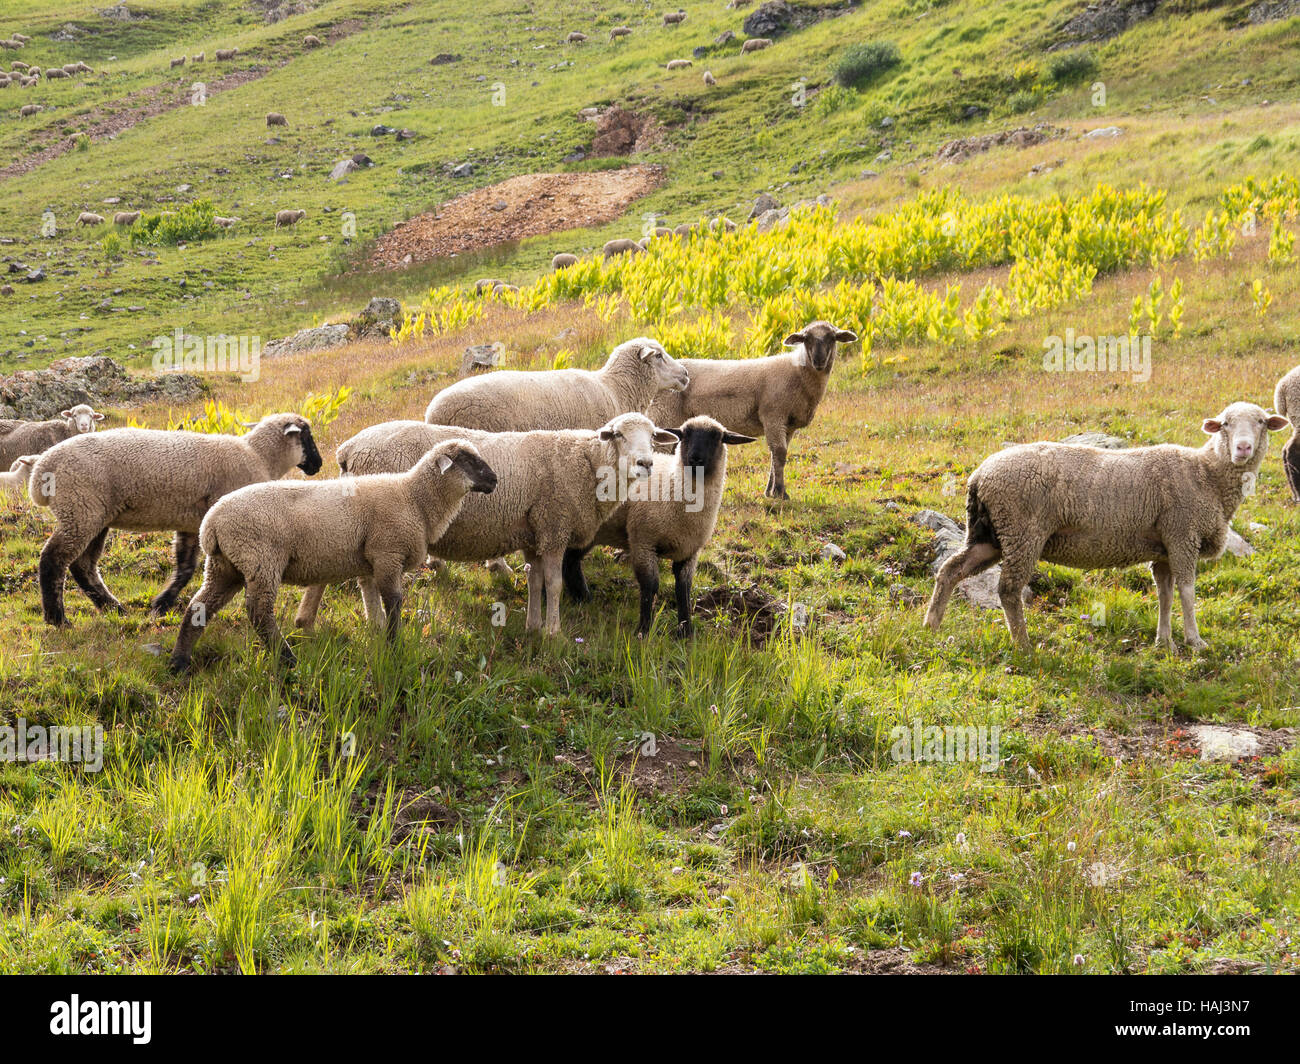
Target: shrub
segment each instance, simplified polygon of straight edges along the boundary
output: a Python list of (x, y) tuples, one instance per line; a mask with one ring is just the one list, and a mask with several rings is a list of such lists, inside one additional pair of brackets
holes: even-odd
[(845, 87), (859, 87), (868, 83), (901, 62), (901, 56), (896, 45), (891, 42), (870, 42), (848, 47), (840, 56), (832, 70), (832, 76), (837, 83)]
[(1008, 106), (1012, 113), (1021, 114), (1032, 110), (1038, 105), (1038, 97), (1036, 93), (1022, 90), (1014, 93), (1007, 99)]
[(215, 223), (215, 209), (210, 200), (200, 199), (171, 213), (165, 214), (159, 213), (143, 215), (134, 223), (130, 231), (130, 241), (133, 246), (141, 244), (150, 246), (171, 245), (194, 242), (216, 236), (219, 231)]
[(106, 259), (111, 260), (116, 260), (122, 257), (123, 251), (121, 238), (114, 231), (103, 237), (102, 248)]
[(1061, 54), (1055, 57), (1050, 64), (1049, 71), (1052, 79), (1059, 84), (1072, 84), (1083, 80), (1095, 74), (1099, 68), (1096, 58), (1090, 51), (1082, 50)]

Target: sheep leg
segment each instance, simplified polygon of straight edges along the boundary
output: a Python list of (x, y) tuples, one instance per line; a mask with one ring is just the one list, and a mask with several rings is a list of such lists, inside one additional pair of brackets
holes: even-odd
[(404, 599), (403, 580), (403, 569), (401, 559), (388, 556), (375, 563), (372, 578), (368, 581), (371, 592), (380, 599), (387, 622), (387, 636), (390, 641), (397, 639), (401, 624), (401, 612)]
[(997, 562), (1002, 553), (992, 543), (978, 542), (964, 547), (947, 560), (941, 567), (936, 577), (935, 587), (923, 622), (932, 630), (938, 630), (953, 591), (962, 581), (985, 570)]
[(771, 454), (771, 467), (768, 484), (765, 492), (766, 496), (781, 499), (788, 499), (785, 483), (785, 468), (788, 450), (789, 434), (785, 423), (773, 423), (765, 426), (765, 435)]
[(247, 580), (245, 590), (245, 606), (250, 625), (259, 635), (268, 653), (278, 653), (281, 667), (292, 668), (296, 663), (296, 658), (279, 629), (275, 616), (276, 599), (280, 581), (278, 572), (262, 569), (252, 573)]
[(364, 577), (358, 579), (358, 585), (361, 595), (364, 615), (371, 628), (377, 629), (384, 624), (384, 612), (382, 599), (377, 585), (374, 579)]
[(69, 570), (77, 584), (99, 610), (123, 611), (123, 606), (107, 588), (98, 569), (98, 560), (102, 554), (109, 531), (106, 527), (91, 542), (81, 556), (72, 562)]
[(1152, 563), (1152, 570), (1158, 597), (1158, 619), (1155, 645), (1173, 651), (1173, 646), (1171, 618), (1173, 601), (1174, 583), (1172, 572), (1167, 561), (1157, 561)]
[(1034, 541), (1008, 545), (1004, 538), (1002, 568), (998, 585), (998, 592), (1008, 630), (1019, 649), (1027, 651), (1031, 648), (1024, 616), (1023, 590), (1028, 583), (1041, 552), (1045, 537)]
[(659, 561), (657, 556), (652, 550), (636, 553), (632, 560), (633, 569), (640, 589), (640, 614), (637, 632), (638, 639), (648, 635), (651, 629), (654, 615), (654, 603), (659, 587)]
[(1184, 641), (1187, 646), (1198, 649), (1205, 648), (1208, 644), (1200, 637), (1195, 616), (1195, 578), (1200, 542), (1194, 537), (1189, 539), (1185, 530), (1178, 536), (1166, 534), (1166, 530), (1160, 529), (1167, 551), (1167, 559), (1172, 578), (1179, 591), (1183, 619)]
[(680, 561), (674, 562), (672, 566), (675, 584), (674, 588), (678, 617), (677, 636), (688, 637), (693, 633), (692, 612), (692, 586), (698, 555)]
[(1300, 501), (1300, 429), (1297, 429), (1283, 449), (1281, 456), (1283, 466), (1292, 495), (1294, 501)]
[(174, 553), (175, 563), (173, 573), (168, 583), (154, 599), (150, 608), (150, 616), (157, 617), (164, 615), (170, 611), (175, 604), (180, 594), (192, 578), (196, 568), (199, 549), (199, 542), (197, 534), (177, 531), (174, 537)]
[(102, 528), (88, 536), (78, 534), (60, 525), (52, 534), (41, 551), (38, 572), (44, 619), (47, 624), (58, 627), (68, 626), (64, 603), (64, 589), (67, 571), (74, 560), (79, 559)]
[(528, 600), (527, 604), (525, 630), (530, 631), (541, 628), (542, 612), (543, 580), (539, 556), (525, 553), (525, 562), (528, 567)]
[(305, 590), (294, 619), (294, 626), (309, 632), (313, 629), (325, 589), (325, 585), (314, 585)]
[(1175, 578), (1177, 583), (1180, 596), (1184, 631), (1184, 641), (1190, 648), (1203, 649), (1209, 645), (1200, 637), (1195, 615), (1195, 589), (1194, 569), (1192, 575), (1184, 579)]
[(210, 622), (237, 592), (244, 582), (241, 574), (222, 557), (208, 557), (202, 585), (186, 609), (169, 663), (170, 672), (177, 673), (189, 671), (194, 646)]
[(547, 635), (559, 635), (560, 629), (559, 610), (563, 584), (562, 567), (562, 549), (548, 552), (541, 557), (546, 601), (546, 620), (545, 631)]
[(567, 593), (575, 602), (584, 603), (590, 601), (593, 597), (582, 569), (582, 560), (591, 548), (571, 548), (565, 551), (562, 566), (563, 581)]

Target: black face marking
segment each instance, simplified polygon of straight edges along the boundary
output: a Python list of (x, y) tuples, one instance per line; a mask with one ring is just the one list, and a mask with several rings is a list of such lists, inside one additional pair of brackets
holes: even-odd
[(297, 467), (310, 476), (315, 474), (322, 468), (323, 462), (315, 443), (309, 426), (305, 423), (300, 426), (301, 431), (297, 434), (303, 451), (303, 458)]
[(466, 451), (458, 451), (453, 459), (454, 463), (470, 481), (472, 491), (489, 494), (495, 489), (498, 483), (498, 476), (481, 457)]
[(698, 426), (689, 424), (682, 430), (679, 448), (683, 467), (701, 469), (707, 478), (715, 469), (722, 451), (722, 433), (716, 428)]

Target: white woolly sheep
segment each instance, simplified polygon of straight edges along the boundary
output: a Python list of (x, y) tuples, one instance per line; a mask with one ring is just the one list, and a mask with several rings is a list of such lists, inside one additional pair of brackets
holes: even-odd
[(626, 26), (618, 26), (610, 29), (609, 40), (614, 41), (632, 36), (632, 30)]
[(588, 35), (575, 31), (569, 33), (566, 38), (566, 43), (575, 44), (584, 42), (588, 40)]
[(217, 49), (215, 52), (215, 58), (219, 61), (231, 60), (237, 57), (239, 50), (237, 47), (228, 49)]
[(31, 471), (39, 457), (38, 454), (18, 456), (11, 464), (8, 472), (0, 473), (0, 496), (19, 498), (26, 488), (31, 475)]
[(481, 295), (496, 288), (499, 285), (509, 283), (503, 280), (488, 278), (482, 278), (475, 281), (474, 286), (474, 295)]
[(268, 415), (244, 436), (123, 428), (72, 437), (44, 453), (33, 471), (30, 492), (33, 503), (50, 508), (58, 524), (40, 554), (39, 577), (45, 621), (52, 625), (67, 625), (62, 591), (69, 565), (75, 581), (100, 611), (123, 608), (103, 583), (97, 566), (109, 529), (174, 532), (175, 569), (169, 582), (150, 605), (153, 615), (165, 614), (192, 577), (197, 555), (199, 526), (208, 509), (220, 497), (247, 484), (279, 478), (296, 466), (312, 476), (322, 463), (307, 420), (292, 412)]
[(20, 108), (20, 115), (23, 117), (28, 117), (39, 113), (43, 110), (42, 106), (34, 104), (28, 104)]
[(682, 24), (687, 18), (686, 12), (682, 9), (677, 9), (679, 11), (664, 13), (663, 18), (663, 26), (674, 26)]
[(716, 80), (711, 71), (706, 70), (703, 75), (703, 83), (707, 86), (716, 86)]
[(602, 248), (604, 258), (608, 259), (618, 255), (627, 254), (638, 254), (645, 250), (638, 242), (625, 238), (607, 241)]
[(499, 432), (544, 429), (593, 429), (604, 425), (619, 414), (632, 412), (644, 413), (661, 390), (686, 388), (690, 380), (685, 370), (654, 340), (639, 337), (616, 347), (600, 370), (565, 369), (534, 371), (503, 370), (455, 382), (434, 396), (426, 411), (425, 422)]
[(670, 71), (692, 67), (693, 65), (692, 61), (687, 59), (675, 59), (667, 62), (666, 69)]
[(1247, 402), (1236, 402), (1201, 424), (1209, 439), (1200, 449), (1169, 444), (1120, 450), (1056, 443), (1036, 443), (1010, 447), (986, 459), (968, 479), (966, 545), (940, 567), (924, 623), (937, 632), (953, 589), (963, 580), (1002, 560), (998, 591), (1009, 632), (1021, 650), (1030, 648), (1021, 595), (1039, 559), (1079, 569), (1122, 568), (1150, 561), (1158, 595), (1157, 644), (1173, 649), (1171, 618), (1174, 587), (1180, 593), (1185, 642), (1194, 649), (1204, 647), (1195, 619), (1195, 580), (1198, 558), (1216, 559), (1224, 550), (1231, 519), (1245, 495), (1253, 493), (1257, 473), (1268, 449), (1268, 433), (1286, 427), (1288, 420)]
[(97, 412), (88, 404), (79, 404), (60, 413), (58, 418), (36, 422), (21, 420), (0, 420), (0, 468), (7, 465), (22, 455), (42, 453), (55, 445), (78, 434), (93, 432), (106, 415)]
[(280, 126), (287, 127), (288, 123), (286, 117), (282, 113), (274, 112), (268, 112), (265, 119), (267, 127)]
[(182, 56), (180, 57), (171, 59), (169, 66), (170, 70), (182, 66), (186, 63), (186, 56)]
[[(647, 478), (653, 465), (653, 448), (673, 444), (675, 435), (658, 429), (644, 415), (622, 414), (595, 431), (484, 432), (453, 426), (399, 422), (370, 428), (338, 448), (339, 463), (351, 475), (392, 468), (422, 446), (427, 449), (447, 439), (465, 438), (474, 444), (499, 478), (493, 494), (471, 496), (431, 550), (436, 557), (459, 562), (484, 561), (522, 550), (529, 567), (526, 630), (542, 628), (542, 598), (545, 591), (545, 633), (558, 634), (564, 552), (571, 547), (587, 545), (630, 490), (630, 482)], [(315, 587), (304, 596), (295, 623), (311, 628), (322, 589)], [(372, 616), (380, 604), (366, 601), (367, 617)]]
[(1296, 366), (1282, 377), (1275, 386), (1274, 407), (1277, 413), (1286, 417), (1292, 421), (1293, 433), (1281, 453), (1282, 462), (1293, 498), (1300, 502), (1300, 428), (1295, 424), (1300, 416), (1300, 366)]
[(773, 40), (766, 38), (752, 38), (745, 41), (742, 46), (742, 54), (745, 54), (768, 48), (773, 45)]
[(552, 269), (557, 271), (574, 265), (579, 261), (578, 256), (570, 253), (559, 253), (554, 256), (551, 263)]
[(69, 73), (61, 68), (49, 68), (45, 75), (47, 79), (65, 79), (70, 77)]
[(141, 211), (138, 210), (134, 211), (119, 211), (114, 213), (113, 222), (116, 225), (133, 225), (141, 217)]
[(713, 534), (725, 483), (728, 445), (751, 443), (755, 437), (731, 433), (712, 418), (696, 417), (688, 420), (678, 429), (665, 429), (680, 439), (676, 455), (656, 454), (650, 479), (630, 486), (629, 500), (609, 517), (590, 546), (566, 551), (562, 573), (567, 591), (577, 601), (588, 601), (591, 596), (581, 569), (581, 560), (592, 545), (608, 545), (626, 550), (640, 588), (640, 613), (638, 637), (650, 633), (661, 558), (672, 562), (678, 618), (677, 635), (684, 636), (691, 634), (692, 582), (699, 556)]
[(311, 48), (319, 47), (323, 45), (322, 39), (312, 33), (304, 37), (303, 42), (304, 47)]
[(205, 52), (201, 52), (191, 57), (191, 63), (200, 63), (205, 62), (206, 57)]
[(189, 670), (195, 643), (209, 622), (242, 586), (249, 620), (268, 651), (279, 654), (281, 664), (291, 666), (296, 662), (275, 621), (276, 598), (281, 583), (309, 587), (359, 578), (367, 604), (382, 603), (368, 616), (373, 626), (381, 623), (386, 613), (389, 639), (395, 637), (400, 627), (404, 574), (422, 566), (431, 545), (441, 538), (469, 492), (492, 493), (498, 478), (473, 445), (459, 438), (438, 444), (407, 472), (342, 478), (331, 482), (272, 482), (250, 485), (223, 497), (207, 512), (198, 537), (206, 558), (203, 584), (186, 610), (169, 664), (173, 673)]
[(788, 448), (794, 433), (810, 424), (824, 394), (836, 356), (837, 344), (856, 341), (856, 334), (823, 321), (815, 321), (785, 338), (784, 343), (795, 347), (793, 351), (763, 358), (732, 360), (710, 359), (683, 359), (691, 380), (683, 393), (659, 395), (648, 414), (659, 424), (674, 425), (701, 414), (712, 417), (734, 432), (765, 437), (771, 453), (771, 469), (764, 495), (786, 500), (785, 468)]
[(276, 228), (294, 225), (306, 217), (306, 211), (302, 209), (286, 209), (277, 212), (275, 223)]
[(214, 216), (214, 224), (219, 228), (227, 229), (233, 227), (239, 220), (239, 218), (219, 216)]
[(101, 225), (106, 221), (103, 216), (93, 212), (82, 211), (77, 218), (77, 223), (81, 225)]

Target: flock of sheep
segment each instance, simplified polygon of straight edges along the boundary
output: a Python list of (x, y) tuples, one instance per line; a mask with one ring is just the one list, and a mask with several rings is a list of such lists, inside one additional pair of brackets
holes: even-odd
[[(772, 460), (765, 495), (787, 499), (785, 465), (793, 433), (812, 422), (839, 350), (857, 336), (821, 320), (785, 337), (788, 353), (745, 360), (674, 359), (652, 338), (636, 338), (618, 345), (600, 370), (495, 371), (463, 379), (434, 395), (423, 421), (395, 421), (368, 427), (336, 449), (340, 477), (327, 481), (281, 480), (295, 466), (311, 477), (323, 467), (308, 421), (295, 413), (271, 414), (242, 436), (128, 428), (94, 431), (103, 415), (81, 405), (48, 422), (0, 421), (0, 461), (12, 463), (3, 485), (51, 511), (57, 525), (40, 555), (39, 580), (45, 621), (65, 626), (64, 583), (67, 571), (99, 611), (123, 609), (101, 578), (97, 565), (110, 528), (174, 532), (175, 571), (150, 605), (155, 617), (172, 609), (205, 554), (204, 583), (186, 608), (170, 663), (173, 671), (188, 671), (195, 643), (215, 614), (243, 587), (250, 625), (286, 665), (294, 660), (274, 618), (281, 583), (307, 587), (294, 623), (312, 629), (326, 584), (357, 579), (367, 620), (395, 635), (400, 623), (404, 576), (431, 560), (505, 565), (504, 556), (522, 551), (529, 575), (526, 629), (558, 634), (561, 595), (589, 600), (581, 559), (597, 544), (623, 548), (640, 587), (639, 636), (651, 631), (661, 560), (672, 562), (679, 635), (690, 635), (694, 569), (715, 528), (725, 484), (728, 447), (766, 439)], [(1028, 647), (1022, 593), (1039, 559), (1087, 570), (1151, 563), (1159, 600), (1156, 642), (1172, 649), (1171, 613), (1174, 589), (1180, 593), (1186, 644), (1203, 648), (1193, 609), (1197, 560), (1222, 554), (1232, 515), (1253, 488), (1272, 433), (1288, 425), (1287, 411), (1300, 411), (1299, 366), (1277, 383), (1274, 415), (1249, 402), (1234, 402), (1201, 426), (1210, 439), (1201, 448), (1162, 445), (1115, 451), (1056, 442), (1010, 446), (987, 458), (968, 479), (966, 545), (941, 567), (924, 621), (935, 630), (958, 583), (1000, 561), (999, 594), (1009, 630), (1019, 646)], [(1294, 435), (1282, 453), (1290, 490), (1300, 500), (1300, 438)]]

